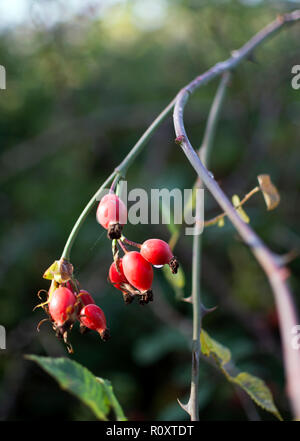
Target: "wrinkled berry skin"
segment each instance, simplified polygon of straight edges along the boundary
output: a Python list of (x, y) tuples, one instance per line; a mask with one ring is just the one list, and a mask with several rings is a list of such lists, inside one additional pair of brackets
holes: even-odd
[(82, 308), (82, 309), (80, 313), (80, 320), (81, 324), (90, 329), (98, 332), (101, 334), (102, 332), (106, 330), (106, 320), (105, 315), (102, 309), (98, 306), (94, 304), (89, 304)]
[(123, 258), (123, 268), (124, 274), (128, 281), (132, 285), (136, 288), (141, 291), (146, 291), (150, 289), (152, 284), (153, 278), (153, 269), (150, 263), (146, 261), (140, 253), (135, 251), (130, 251), (132, 252), (127, 252)]
[(106, 229), (108, 229), (110, 225), (119, 223), (121, 225), (125, 225), (127, 221), (127, 211), (126, 207), (124, 203), (117, 195), (113, 194), (106, 194), (101, 200), (98, 206), (96, 215), (98, 223), (99, 223)]
[(122, 259), (119, 259), (119, 267), (120, 273), (118, 272), (115, 261), (112, 263), (109, 270), (109, 281), (113, 284), (115, 288), (120, 289), (121, 289), (121, 284), (126, 283), (128, 283), (128, 281), (124, 274), (123, 267), (123, 263)]
[(93, 298), (88, 292), (84, 290), (80, 290), (80, 291), (77, 297), (78, 308), (78, 312), (80, 312), (83, 307), (90, 304), (95, 304), (95, 302)]
[(172, 258), (173, 254), (169, 246), (165, 241), (158, 239), (149, 239), (144, 242), (141, 247), (140, 252), (143, 257), (149, 262), (153, 265), (161, 265), (168, 264)]
[(49, 312), (51, 317), (55, 323), (59, 326), (63, 325), (65, 321), (69, 319), (70, 315), (74, 312), (76, 300), (76, 297), (70, 289), (63, 287), (58, 287), (53, 293), (50, 300), (49, 305)]

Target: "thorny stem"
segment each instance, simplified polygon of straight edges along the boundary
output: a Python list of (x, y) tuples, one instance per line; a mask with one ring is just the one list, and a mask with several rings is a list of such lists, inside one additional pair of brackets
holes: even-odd
[[(219, 119), (220, 113), (225, 97), (226, 90), (231, 78), (231, 72), (225, 72), (222, 76), (214, 99), (209, 113), (205, 130), (203, 141), (198, 151), (198, 153), (202, 159), (203, 163), (207, 163), (209, 159), (210, 151), (215, 137), (216, 127)], [(187, 212), (193, 207), (194, 203), (194, 191), (198, 186), (198, 189), (202, 180), (198, 177), (193, 187), (193, 191), (185, 203), (183, 213), (184, 220)], [(172, 235), (169, 241), (169, 247), (173, 250), (180, 236), (180, 228), (183, 226), (178, 226), (178, 228)]]
[(269, 251), (256, 235), (240, 218), (228, 199), (214, 180), (208, 173), (190, 144), (185, 131), (183, 121), (183, 109), (189, 95), (197, 88), (225, 72), (233, 69), (244, 59), (250, 56), (255, 48), (285, 25), (294, 23), (300, 19), (300, 10), (279, 17), (258, 33), (238, 51), (234, 51), (231, 58), (218, 64), (202, 75), (196, 78), (178, 94), (158, 116), (149, 127), (113, 173), (109, 176), (89, 202), (77, 220), (68, 238), (61, 257), (69, 260), (71, 248), (84, 221), (96, 202), (99, 191), (104, 188), (118, 175), (125, 177), (128, 168), (157, 128), (171, 111), (176, 103), (174, 115), (174, 124), (177, 137), (182, 137), (181, 146), (200, 177), (224, 210), (245, 241), (251, 248), (264, 269), (268, 277), (276, 298), (277, 308), (279, 316), (286, 371), (288, 382), (288, 391), (295, 416), (300, 418), (300, 379), (298, 366), (300, 366), (300, 356), (298, 352), (290, 349), (290, 334), (292, 327), (296, 322), (296, 316), (289, 291), (284, 280), (286, 274), (279, 264), (279, 259)]
[[(200, 280), (201, 274), (201, 258), (202, 238), (200, 234), (194, 234), (193, 239), (192, 277), (192, 296), (193, 320), (192, 362), (191, 381), (190, 397), (186, 409), (190, 415), (192, 421), (199, 421), (199, 364), (201, 352), (200, 341), (200, 336), (202, 324), (201, 301), (201, 284)], [(221, 109), (224, 101), (226, 90), (231, 74), (226, 72), (222, 77), (209, 113), (205, 130), (203, 141), (198, 153), (203, 159), (204, 163), (207, 165), (210, 152), (212, 148)], [(198, 188), (203, 187), (201, 179), (199, 177), (194, 187)], [(189, 204), (193, 205), (193, 200), (190, 200)]]
[(174, 111), (174, 124), (177, 140), (191, 164), (203, 182), (227, 215), (245, 242), (250, 248), (267, 275), (274, 295), (279, 318), (287, 385), (287, 391), (295, 418), (300, 420), (300, 351), (294, 349), (291, 344), (291, 331), (297, 324), (297, 318), (290, 291), (286, 282), (288, 275), (287, 269), (283, 268), (279, 257), (270, 251), (256, 234), (240, 217), (228, 198), (202, 163), (192, 146), (187, 136), (183, 120), (184, 107), (191, 93), (225, 71), (234, 69), (242, 60), (250, 55), (256, 47), (280, 29), (285, 25), (300, 20), (300, 10), (279, 17), (257, 34), (239, 50), (234, 52), (229, 59), (216, 65), (200, 76), (196, 78), (179, 92), (177, 96)]
[(209, 113), (202, 143), (199, 150), (199, 155), (203, 163), (207, 165), (209, 160), (211, 151), (215, 137), (216, 129), (219, 120), (220, 112), (223, 103), (225, 98), (226, 91), (231, 79), (232, 75), (230, 71), (225, 71), (223, 74), (220, 82), (213, 102)]

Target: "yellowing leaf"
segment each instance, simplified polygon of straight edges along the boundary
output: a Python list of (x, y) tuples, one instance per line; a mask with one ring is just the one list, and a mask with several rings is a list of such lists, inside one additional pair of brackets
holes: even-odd
[(207, 356), (212, 355), (215, 359), (217, 356), (217, 361), (218, 361), (223, 365), (224, 365), (230, 361), (231, 357), (231, 353), (229, 349), (209, 336), (207, 332), (206, 331), (202, 329), (201, 332), (200, 336), (201, 350), (203, 354)]
[(72, 277), (73, 271), (73, 267), (71, 263), (64, 259), (60, 260), (58, 260), (53, 263), (45, 272), (42, 277), (48, 280), (54, 280), (59, 283), (64, 283), (68, 281)]
[(232, 202), (242, 220), (247, 223), (251, 222), (249, 217), (244, 210), (240, 205), (240, 199), (238, 195), (233, 195), (232, 198)]
[(277, 207), (280, 201), (280, 196), (278, 191), (274, 184), (273, 184), (269, 175), (267, 174), (262, 174), (257, 177), (259, 184), (259, 186), (263, 194), (266, 205), (268, 210), (272, 210)]
[(275, 405), (271, 392), (263, 380), (246, 372), (240, 372), (236, 367), (231, 360), (231, 351), (226, 347), (209, 336), (207, 332), (202, 329), (200, 335), (201, 351), (204, 355), (209, 357), (211, 355), (227, 379), (232, 383), (242, 388), (251, 398), (255, 403), (281, 420), (282, 418), (278, 410)]
[(225, 217), (221, 217), (218, 222), (218, 227), (220, 227), (220, 228), (224, 226), (225, 223), (224, 218)]

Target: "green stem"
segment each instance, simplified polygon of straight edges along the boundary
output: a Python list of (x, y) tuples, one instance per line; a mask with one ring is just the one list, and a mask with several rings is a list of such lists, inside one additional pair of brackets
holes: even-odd
[(216, 129), (218, 122), (219, 122), (220, 110), (222, 107), (225, 98), (227, 87), (230, 81), (232, 75), (230, 71), (226, 71), (222, 76), (221, 80), (218, 87), (213, 103), (210, 110), (206, 126), (202, 144), (199, 150), (199, 154), (200, 158), (204, 164), (207, 164), (209, 159), (211, 150), (215, 139)]
[(80, 215), (73, 227), (65, 245), (63, 252), (61, 256), (61, 259), (65, 258), (66, 260), (70, 260), (70, 255), (71, 249), (76, 238), (86, 218), (90, 212), (97, 201), (99, 193), (115, 178), (116, 172), (113, 172), (100, 187), (90, 200)]
[[(193, 330), (192, 361), (191, 385), (188, 409), (192, 421), (199, 421), (199, 364), (201, 348), (200, 345), (200, 336), (202, 324), (201, 299), (201, 284), (200, 280), (201, 274), (201, 265), (202, 239), (200, 234), (194, 234), (193, 239), (192, 277), (192, 294), (193, 316)], [(209, 154), (213, 145), (221, 108), (224, 102), (225, 92), (231, 76), (230, 72), (226, 72), (222, 77), (212, 104), (210, 110), (207, 121), (203, 141), (198, 153), (206, 166), (209, 159)], [(203, 188), (203, 183), (199, 177), (194, 185), (194, 188)], [(193, 206), (193, 198), (186, 203)]]
[(198, 88), (219, 75), (238, 66), (242, 60), (251, 55), (254, 49), (272, 35), (279, 31), (283, 26), (300, 21), (300, 9), (279, 17), (259, 32), (241, 48), (233, 53), (229, 59), (216, 65), (195, 79), (178, 93), (174, 109), (173, 119), (176, 136), (184, 153), (195, 170), (212, 195), (224, 211), (244, 241), (251, 249), (258, 262), (265, 272), (269, 280), (274, 296), (278, 313), (287, 383), (286, 388), (295, 418), (300, 420), (300, 353), (291, 347), (291, 331), (298, 322), (296, 310), (287, 281), (288, 272), (276, 255), (270, 251), (248, 224), (243, 221), (228, 198), (203, 164), (190, 142), (185, 129), (183, 117), (185, 106), (191, 94)]
[(140, 152), (142, 148), (150, 138), (154, 132), (172, 110), (174, 106), (176, 97), (168, 105), (157, 117), (144, 133), (124, 159), (115, 170), (120, 175), (125, 178), (128, 168), (135, 159)]
[(191, 386), (189, 404), (189, 408), (191, 421), (199, 421), (199, 399), (198, 395), (199, 383), (199, 371), (200, 347), (201, 317), (201, 297), (200, 282), (201, 262), (200, 264), (201, 256), (201, 237), (198, 233), (193, 236), (193, 249), (192, 272), (192, 294), (193, 316), (193, 331), (192, 354), (192, 363)]
[(113, 187), (118, 181), (118, 176), (125, 178), (127, 171), (130, 166), (157, 128), (164, 120), (174, 107), (175, 97), (162, 112), (157, 117), (144, 133), (138, 141), (119, 165), (100, 187), (95, 194), (90, 200), (80, 215), (73, 227), (65, 245), (61, 258), (64, 258), (70, 260), (71, 249), (78, 234), (86, 218), (97, 201), (98, 194), (112, 181), (116, 178), (113, 184)]

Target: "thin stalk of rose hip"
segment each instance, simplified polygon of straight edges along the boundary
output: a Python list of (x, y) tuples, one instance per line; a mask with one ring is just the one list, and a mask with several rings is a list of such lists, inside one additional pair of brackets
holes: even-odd
[(174, 106), (175, 97), (163, 110), (146, 130), (120, 164), (116, 168), (113, 173), (109, 176), (99, 188), (95, 194), (90, 200), (82, 212), (74, 225), (65, 245), (61, 258), (64, 258), (70, 261), (70, 253), (75, 240), (86, 218), (98, 200), (97, 195), (117, 176), (125, 178), (128, 168), (133, 162), (159, 126), (171, 112)]
[(115, 192), (118, 182), (119, 184), (119, 181), (121, 177), (119, 174), (116, 174), (116, 175), (113, 180), (110, 188), (109, 193), (115, 193), (116, 191)]
[(65, 245), (61, 258), (62, 259), (70, 260), (70, 253), (74, 242), (78, 234), (88, 215), (98, 200), (102, 190), (106, 188), (109, 183), (115, 178), (116, 172), (114, 171), (104, 182), (90, 200), (84, 209), (81, 213), (73, 227)]
[(124, 244), (120, 239), (118, 239), (118, 243), (122, 250), (123, 250), (123, 251), (125, 255), (128, 251), (128, 250)]
[(211, 80), (225, 71), (236, 67), (244, 57), (249, 57), (257, 46), (279, 30), (285, 25), (293, 23), (300, 20), (300, 10), (279, 17), (256, 35), (240, 49), (234, 52), (232, 57), (216, 66), (194, 80), (182, 89), (177, 96), (174, 112), (174, 123), (177, 141), (193, 167), (210, 192), (225, 212), (244, 241), (248, 244), (257, 260), (265, 272), (271, 286), (275, 301), (279, 318), (287, 386), (287, 392), (295, 418), (300, 420), (300, 353), (292, 348), (290, 341), (291, 330), (297, 325), (298, 321), (294, 303), (286, 280), (288, 276), (288, 270), (284, 268), (280, 257), (271, 252), (251, 228), (240, 217), (228, 198), (202, 163), (189, 140), (185, 128), (183, 119), (184, 109), (189, 97), (197, 88)]
[(122, 235), (120, 239), (122, 242), (126, 243), (126, 244), (139, 249), (141, 248), (142, 244), (132, 241), (128, 239), (123, 235)]

